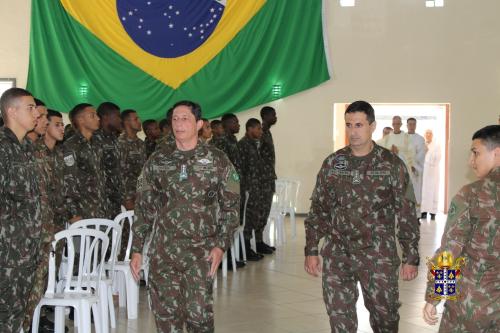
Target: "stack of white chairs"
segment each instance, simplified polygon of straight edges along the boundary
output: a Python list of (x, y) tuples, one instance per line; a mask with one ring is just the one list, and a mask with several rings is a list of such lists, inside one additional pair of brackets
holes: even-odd
[[(111, 251), (108, 251), (105, 255), (105, 264), (114, 268), (119, 242), (121, 238), (121, 226), (116, 222), (111, 220), (94, 218), (92, 219), (86, 219), (75, 222), (69, 226), (69, 230), (82, 228), (93, 229), (103, 231), (111, 241)], [(116, 328), (116, 319), (112, 293), (112, 288), (115, 275), (114, 270), (111, 270), (111, 274), (108, 276), (103, 276), (98, 285), (95, 285), (96, 281), (91, 279), (90, 283), (92, 288), (99, 288), (100, 304), (102, 316), (103, 328), (103, 332), (107, 333), (109, 328), (110, 323), (112, 328)], [(72, 284), (77, 282), (73, 279)], [(109, 313), (109, 320), (108, 320), (108, 311)]]
[(295, 216), (298, 197), (300, 185), (300, 181), (292, 179), (281, 179), (286, 183), (285, 202), (286, 202), (285, 209), (285, 214), (290, 214), (290, 221), (292, 229), (291, 232), (292, 238), (295, 238), (297, 234), (296, 227), (296, 221)]
[[(79, 228), (80, 229), (65, 230), (57, 233), (52, 244), (52, 249), (49, 256), (48, 288), (35, 310), (32, 325), (32, 333), (38, 332), (40, 311), (43, 306), (55, 306), (55, 333), (64, 333), (65, 307), (73, 307), (75, 315), (75, 324), (78, 328), (78, 333), (91, 333), (91, 311), (93, 315), (96, 332), (103, 333), (103, 326), (100, 304), (100, 288), (92, 288), (91, 285), (100, 285), (105, 255), (108, 249), (109, 240), (106, 234), (98, 230)], [(57, 242), (65, 241), (67, 249), (67, 268), (65, 276), (56, 284), (56, 254)], [(75, 262), (75, 255), (78, 252), (78, 262)], [(75, 244), (79, 244), (78, 251), (76, 251)], [(74, 271), (78, 272), (76, 276), (72, 276)]]
[[(133, 278), (130, 267), (130, 259), (133, 234), (133, 230), (132, 228), (135, 217), (134, 216), (134, 211), (126, 211), (121, 213), (115, 217), (114, 221), (120, 225), (123, 231), (125, 223), (127, 223), (130, 231), (125, 255), (124, 256), (121, 260), (116, 260), (113, 267), (108, 263), (105, 264), (105, 269), (112, 274), (110, 270), (114, 270), (116, 274), (114, 282), (114, 288), (118, 289), (119, 299), (119, 307), (127, 307), (127, 315), (128, 319), (137, 319), (138, 315), (139, 289), (139, 283)], [(118, 245), (118, 249), (120, 249), (120, 245)]]

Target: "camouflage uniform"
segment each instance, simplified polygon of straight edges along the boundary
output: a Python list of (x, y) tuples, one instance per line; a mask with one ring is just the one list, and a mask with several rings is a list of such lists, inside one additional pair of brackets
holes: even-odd
[(261, 145), (260, 150), (261, 154), (264, 164), (264, 168), (262, 186), (262, 198), (261, 202), (262, 208), (265, 213), (262, 215), (262, 219), (261, 224), (266, 225), (268, 219), (272, 204), (273, 196), (275, 192), (275, 181), (277, 177), (275, 170), (275, 151), (273, 138), (271, 133), (269, 129), (263, 127), (263, 131), (261, 139)]
[(131, 139), (127, 138), (125, 134), (122, 134), (118, 140), (121, 158), (120, 165), (123, 176), (124, 188), (124, 200), (131, 200), (135, 201), (137, 180), (140, 174), (146, 159), (146, 148), (143, 141), (139, 138)]
[(14, 133), (7, 127), (2, 127), (0, 131), (0, 150), (1, 154), (0, 163), (0, 315), (0, 332), (5, 333), (13, 332), (18, 333), (21, 329), (25, 314), (28, 296), (32, 287), (36, 269), (39, 258), (41, 233), (41, 207), (40, 192), (37, 177), (37, 168), (32, 145), (26, 138), (21, 144)]
[[(436, 257), (443, 251), (450, 251), (454, 258), (465, 257), (465, 267), (461, 268), (462, 278), (457, 281), (457, 289), (463, 297), (455, 301), (451, 300), (446, 301), (442, 320), (439, 332), (498, 332), (500, 325), (500, 199), (500, 168), (496, 168), (485, 179), (477, 181), (462, 188), (452, 200), (447, 221), (441, 242), (441, 246), (436, 252)], [(436, 305), (439, 301), (432, 300), (430, 296), (434, 293), (433, 283), (429, 281), (425, 298), (428, 302)]]
[(99, 145), (101, 143), (92, 137), (89, 141), (83, 137), (78, 131), (66, 141), (62, 144), (63, 168), (63, 183), (62, 192), (64, 197), (66, 212), (65, 216), (67, 220), (75, 216), (80, 216), (83, 218), (99, 218), (106, 217), (106, 194), (105, 190), (106, 182), (105, 173), (102, 167), (102, 151)]
[(185, 322), (189, 332), (214, 332), (212, 287), (214, 279), (207, 277), (211, 264), (205, 259), (215, 246), (225, 250), (229, 247), (232, 236), (239, 224), (239, 178), (230, 162), (222, 152), (199, 141), (194, 150), (185, 152), (177, 150), (175, 144), (160, 147), (146, 163), (138, 183), (138, 198), (136, 206), (137, 221), (133, 224), (134, 234), (132, 253), (141, 253), (146, 237), (152, 236), (149, 254), (150, 258), (150, 294), (158, 332), (182, 332)]
[(150, 138), (146, 137), (144, 141), (144, 142), (146, 149), (146, 159), (149, 158), (152, 153), (156, 150), (157, 142), (156, 140), (151, 140)]
[(346, 147), (329, 156), (324, 162), (319, 172), (316, 185), (312, 195), (312, 202), (309, 214), (305, 221), (306, 237), (305, 256), (317, 256), (319, 239), (324, 238), (324, 244), (321, 253), (323, 260), (323, 295), (330, 321), (332, 332), (357, 332), (356, 302), (358, 296), (357, 281), (361, 283), (365, 304), (370, 313), (370, 322), (374, 332), (397, 332), (399, 319), (398, 267), (401, 263), (396, 251), (395, 228), (395, 220), (398, 221), (397, 236), (402, 249), (402, 263), (413, 265), (419, 265), (418, 243), (419, 239), (419, 224), (416, 214), (414, 193), (408, 173), (403, 163), (398, 157), (382, 147), (375, 145), (372, 151), (366, 157), (354, 157), (350, 148)]
[(211, 145), (212, 145), (221, 150), (226, 154), (238, 173), (241, 174), (241, 165), (240, 154), (238, 148), (238, 141), (235, 135), (227, 133), (216, 140), (212, 140)]
[(121, 204), (123, 203), (124, 187), (122, 173), (120, 167), (120, 152), (118, 144), (118, 138), (114, 134), (106, 132), (99, 128), (93, 135), (93, 140), (99, 143), (103, 154), (101, 162), (102, 163), (101, 167), (104, 171), (106, 183), (105, 191), (106, 195), (106, 212), (105, 217), (111, 219), (121, 212)]
[(171, 131), (169, 134), (158, 139), (155, 147), (155, 151), (160, 149), (162, 147), (167, 146), (173, 144), (175, 144), (175, 137), (173, 133)]
[(262, 234), (265, 226), (262, 222), (267, 212), (262, 204), (264, 194), (262, 190), (262, 180), (264, 172), (264, 163), (259, 150), (260, 142), (245, 136), (238, 143), (238, 147), (242, 169), (241, 170), (241, 212), (243, 215), (244, 207), (245, 192), (249, 191), (249, 199), (247, 205), (245, 231), (244, 229), (245, 238), (249, 241), (252, 237), (252, 230), (255, 230), (256, 242), (262, 242)]
[(53, 240), (54, 234), (65, 228), (60, 225), (56, 226), (54, 218), (55, 216), (55, 211), (61, 212), (61, 208), (63, 204), (59, 190), (56, 191), (56, 180), (53, 173), (55, 166), (55, 159), (56, 153), (50, 151), (41, 138), (33, 144), (34, 152), (38, 168), (37, 175), (37, 179), (39, 186), (41, 202), (41, 214), (42, 230), (40, 260), (37, 266), (32, 290), (29, 296), (24, 323), (24, 329), (27, 333), (31, 326), (32, 319), (35, 308), (45, 292), (47, 280), (50, 244)]

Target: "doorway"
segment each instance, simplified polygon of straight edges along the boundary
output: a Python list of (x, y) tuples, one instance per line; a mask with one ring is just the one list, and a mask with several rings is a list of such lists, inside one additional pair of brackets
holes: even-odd
[[(439, 186), (439, 198), (438, 211), (446, 214), (448, 210), (448, 161), (450, 113), (450, 104), (446, 103), (425, 104), (417, 103), (371, 103), (375, 110), (377, 128), (373, 135), (373, 140), (376, 141), (382, 138), (382, 129), (385, 127), (392, 127), (392, 117), (396, 115), (401, 116), (403, 123), (402, 130), (407, 133), (406, 120), (411, 117), (417, 119), (417, 126), (416, 133), (424, 136), (426, 129), (432, 129), (434, 136), (433, 141), (437, 142), (440, 146), (442, 159), (441, 157), (439, 168), (440, 179)], [(344, 114), (349, 103), (334, 103), (333, 134), (334, 151), (343, 148), (347, 143), (345, 132)]]

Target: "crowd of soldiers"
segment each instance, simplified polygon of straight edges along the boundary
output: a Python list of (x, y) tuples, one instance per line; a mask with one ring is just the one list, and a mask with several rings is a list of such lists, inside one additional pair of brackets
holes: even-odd
[[(45, 291), (50, 244), (55, 233), (65, 229), (66, 225), (79, 220), (98, 217), (112, 219), (124, 209), (136, 211), (140, 227), (146, 204), (138, 208), (138, 180), (148, 157), (167, 151), (174, 159), (177, 137), (172, 128), (174, 107), (168, 110), (166, 117), (159, 122), (151, 119), (141, 123), (137, 111), (130, 109), (121, 111), (113, 102), (105, 102), (96, 107), (86, 103), (76, 105), (69, 113), (71, 124), (64, 126), (62, 114), (49, 108), (25, 89), (13, 88), (6, 91), (1, 98), (2, 122), (6, 122), (0, 132), (0, 147), (2, 151), (0, 179), (1, 189), (1, 236), (0, 249), (2, 261), (0, 268), (0, 331), (17, 333), (22, 326), (26, 332), (30, 329), (33, 311)], [(233, 177), (238, 184), (238, 211), (231, 213), (240, 219), (239, 180), (241, 176), (243, 187), (241, 193), (250, 192), (248, 215), (245, 231), (248, 260), (260, 260), (264, 254), (272, 254), (275, 249), (262, 242), (262, 234), (271, 205), (275, 175), (274, 169), (275, 157), (270, 127), (276, 123), (276, 114), (273, 108), (264, 108), (262, 112), (264, 121), (264, 132), (259, 121), (253, 118), (247, 125), (247, 135), (238, 143), (234, 135), (239, 129), (238, 120), (233, 114), (223, 115), (221, 123), (223, 128), (217, 128), (217, 120), (212, 122), (214, 129), (212, 138), (212, 126), (206, 119), (200, 120), (203, 125), (196, 134), (200, 141), (200, 149), (212, 154), (228, 156), (229, 165), (236, 170)], [(40, 331), (50, 331), (54, 328), (49, 320), (42, 316)], [(202, 203), (205, 207), (219, 196), (215, 188)], [(211, 170), (206, 166), (183, 165), (183, 172), (187, 173), (190, 167), (204, 171)], [(253, 229), (257, 242), (257, 252), (253, 251), (249, 244)], [(224, 252), (229, 246), (229, 242), (222, 242), (220, 246)], [(144, 141), (137, 136), (143, 128), (146, 137)], [(122, 238), (127, 239), (129, 230), (123, 229)], [(211, 157), (202, 159), (203, 163), (211, 163)], [(123, 241), (121, 251), (123, 255), (127, 242)], [(213, 216), (222, 215), (220, 207), (219, 212), (213, 211)], [(183, 103), (192, 108), (196, 104)], [(170, 203), (172, 198), (163, 198)]]

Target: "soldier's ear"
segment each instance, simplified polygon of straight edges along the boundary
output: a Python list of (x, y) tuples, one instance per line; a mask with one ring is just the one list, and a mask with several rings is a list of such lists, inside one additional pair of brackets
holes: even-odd
[(196, 127), (198, 131), (202, 128), (204, 123), (203, 120), (199, 119), (201, 120), (197, 120), (196, 125)]
[(371, 132), (371, 133), (375, 133), (374, 132), (376, 129), (376, 121), (374, 121), (370, 124)]

